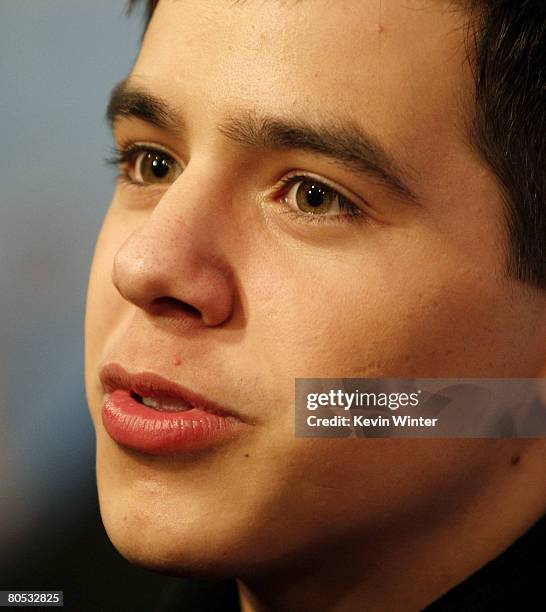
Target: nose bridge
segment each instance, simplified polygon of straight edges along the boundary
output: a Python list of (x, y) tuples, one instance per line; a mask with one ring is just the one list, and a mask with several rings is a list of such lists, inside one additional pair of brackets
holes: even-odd
[(120, 294), (139, 308), (155, 316), (168, 313), (169, 317), (189, 318), (207, 325), (217, 325), (229, 318), (233, 304), (233, 287), (232, 276), (222, 248), (221, 231), (214, 221), (213, 202), (194, 185), (184, 185), (182, 177), (168, 189), (144, 223), (131, 234), (115, 255), (113, 264), (112, 279)]

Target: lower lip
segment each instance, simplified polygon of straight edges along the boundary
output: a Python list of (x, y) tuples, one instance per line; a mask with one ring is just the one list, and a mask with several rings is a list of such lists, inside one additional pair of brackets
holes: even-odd
[(198, 408), (176, 412), (162, 412), (146, 406), (132, 397), (129, 391), (119, 389), (107, 394), (102, 409), (102, 420), (106, 430), (113, 440), (123, 446), (145, 453), (155, 455), (173, 455), (206, 449), (216, 445), (236, 435), (246, 425), (233, 417), (229, 419), (221, 415), (210, 413)]

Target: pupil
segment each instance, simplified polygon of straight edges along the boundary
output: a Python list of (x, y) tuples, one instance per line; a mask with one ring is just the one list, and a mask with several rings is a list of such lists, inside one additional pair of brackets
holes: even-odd
[(314, 207), (320, 207), (324, 202), (325, 198), (325, 194), (323, 189), (318, 186), (313, 184), (308, 187), (307, 192), (307, 201), (309, 206)]
[(154, 175), (158, 178), (164, 178), (168, 173), (170, 168), (168, 163), (166, 159), (158, 156), (153, 159), (152, 164), (152, 171)]

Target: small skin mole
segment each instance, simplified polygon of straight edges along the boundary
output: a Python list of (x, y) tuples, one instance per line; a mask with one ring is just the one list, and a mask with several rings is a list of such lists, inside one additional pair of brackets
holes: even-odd
[(377, 32), (379, 33), (383, 33), (385, 29), (383, 25), (382, 24), (378, 24), (376, 27)]
[(181, 365), (181, 359), (179, 358), (175, 358), (174, 361), (174, 365), (177, 366)]
[(511, 459), (511, 465), (515, 466), (515, 465), (519, 464), (520, 460), (520, 456), (518, 455), (513, 455)]
[(246, 453), (243, 455), (248, 458), (250, 456), (248, 455), (250, 454)]

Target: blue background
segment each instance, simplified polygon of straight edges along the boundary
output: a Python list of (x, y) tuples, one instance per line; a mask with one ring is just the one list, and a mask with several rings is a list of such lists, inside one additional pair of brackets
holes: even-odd
[(127, 19), (123, 0), (0, 0), (0, 255), (1, 300), (0, 309), (0, 588), (57, 588), (65, 590), (65, 608), (82, 610), (149, 609), (155, 592), (171, 580), (129, 566), (112, 547), (104, 534), (98, 515), (94, 478), (94, 436), (85, 401), (83, 377), (83, 320), (86, 285), (95, 240), (112, 193), (115, 171), (102, 163), (113, 143), (103, 115), (111, 88), (128, 73), (136, 56), (143, 26), (143, 11)]

